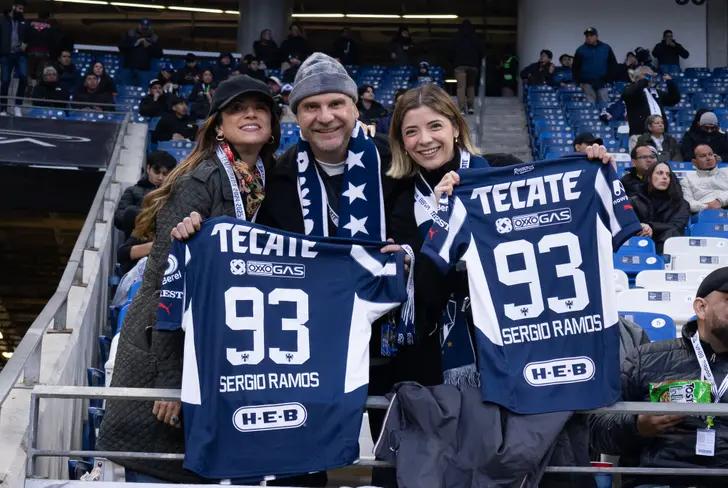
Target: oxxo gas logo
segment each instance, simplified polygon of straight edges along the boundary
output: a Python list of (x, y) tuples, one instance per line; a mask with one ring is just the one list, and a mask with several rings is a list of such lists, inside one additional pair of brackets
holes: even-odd
[(280, 404), (272, 404), (256, 406), (242, 407), (238, 408), (234, 413), (232, 419), (233, 424), (236, 429), (241, 432), (249, 432), (267, 430), (273, 430), (297, 428), (302, 426), (305, 422), (307, 418), (307, 412), (304, 406), (299, 403), (284, 403)]
[(591, 380), (594, 376), (595, 368), (594, 362), (588, 357), (584, 356), (576, 357), (562, 358), (539, 362), (533, 362), (528, 364), (524, 367), (523, 374), (527, 382), (532, 386), (547, 386), (560, 384), (575, 383)]
[(254, 261), (247, 261), (247, 274), (251, 276), (281, 277), (286, 278), (305, 278), (305, 265), (296, 263), (283, 263)]
[(504, 234), (513, 231), (519, 231), (571, 222), (572, 218), (571, 211), (568, 207), (558, 209), (516, 216), (509, 218), (501, 218), (495, 221), (497, 233)]

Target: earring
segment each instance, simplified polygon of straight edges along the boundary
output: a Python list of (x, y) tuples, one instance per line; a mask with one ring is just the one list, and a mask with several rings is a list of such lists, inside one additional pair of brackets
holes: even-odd
[(454, 140), (455, 144), (458, 145), (459, 143), (459, 139), (457, 135)]
[(274, 136), (271, 136), (271, 137), (268, 144), (271, 145), (275, 143), (275, 139)]
[(218, 142), (221, 142), (225, 140), (224, 136), (222, 132), (218, 132), (215, 138)]

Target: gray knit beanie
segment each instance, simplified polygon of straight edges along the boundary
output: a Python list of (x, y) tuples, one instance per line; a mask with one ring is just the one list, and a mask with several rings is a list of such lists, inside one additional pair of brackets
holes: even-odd
[(307, 58), (300, 66), (295, 77), (292, 90), (289, 97), (289, 106), (295, 115), (298, 105), (304, 98), (324, 93), (342, 93), (349, 96), (356, 102), (358, 98), (357, 86), (353, 79), (349, 76), (344, 67), (337, 61), (324, 53), (316, 52)]
[(703, 126), (707, 125), (718, 126), (718, 120), (716, 115), (712, 112), (706, 112), (701, 115), (699, 122), (699, 126)]

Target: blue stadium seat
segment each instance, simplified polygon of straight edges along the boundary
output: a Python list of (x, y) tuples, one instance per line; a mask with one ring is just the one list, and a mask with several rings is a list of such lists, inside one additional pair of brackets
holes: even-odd
[[(105, 387), (105, 371), (101, 369), (95, 368), (87, 368), (87, 376), (88, 386), (95, 387)], [(103, 400), (98, 398), (93, 398), (89, 400), (89, 406), (99, 408), (103, 406)]]
[(108, 360), (112, 341), (110, 337), (104, 335), (98, 336), (99, 360), (99, 368), (104, 368), (105, 364)]
[(619, 315), (639, 325), (645, 331), (652, 342), (657, 341), (675, 339), (677, 335), (676, 326), (672, 318), (663, 314), (635, 311), (620, 311)]
[(665, 265), (663, 257), (654, 253), (642, 252), (638, 252), (633, 249), (626, 249), (624, 250), (620, 248), (613, 256), (614, 267), (623, 271), (627, 274), (630, 279), (630, 285), (632, 285), (636, 276), (639, 272), (644, 270), (655, 269), (659, 270), (664, 269)]
[(702, 211), (695, 214), (691, 217), (691, 221), (695, 222), (706, 223), (719, 223), (728, 224), (728, 210), (718, 209), (707, 209)]
[(628, 239), (620, 248), (626, 251), (630, 251), (654, 254), (656, 253), (656, 249), (654, 241), (650, 237), (634, 236)]
[(728, 238), (728, 222), (724, 223), (712, 222), (699, 222), (689, 226), (689, 234), (692, 236), (717, 237)]
[(104, 409), (96, 407), (88, 407), (88, 420), (84, 423), (82, 444), (83, 450), (95, 450), (95, 444), (97, 436), (97, 431), (103, 418), (105, 412)]

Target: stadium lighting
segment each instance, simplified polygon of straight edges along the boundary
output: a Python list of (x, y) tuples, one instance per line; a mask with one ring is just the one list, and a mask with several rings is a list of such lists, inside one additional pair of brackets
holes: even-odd
[(406, 14), (401, 17), (408, 19), (457, 19), (459, 15), (451, 14), (426, 15), (418, 14)]
[(55, 0), (56, 2), (69, 3), (87, 4), (100, 5), (109, 5), (109, 2), (105, 1), (95, 0)]
[(345, 14), (346, 18), (377, 19), (400, 19), (402, 16), (395, 14)]
[(344, 18), (346, 14), (340, 13), (294, 13), (291, 17), (298, 18)]
[(233, 10), (225, 10), (224, 13), (227, 14), (235, 15), (239, 15), (239, 11)]
[(135, 3), (119, 2), (115, 2), (113, 1), (109, 4), (113, 6), (126, 7), (137, 8), (160, 9), (166, 9), (166, 7), (162, 5), (146, 4)]
[(457, 80), (455, 79), (445, 79), (444, 81), (445, 83), (452, 84), (457, 83)]
[(222, 9), (203, 8), (193, 7), (171, 6), (166, 7), (171, 10), (186, 11), (192, 12), (211, 13), (215, 13), (220, 14), (224, 12)]

